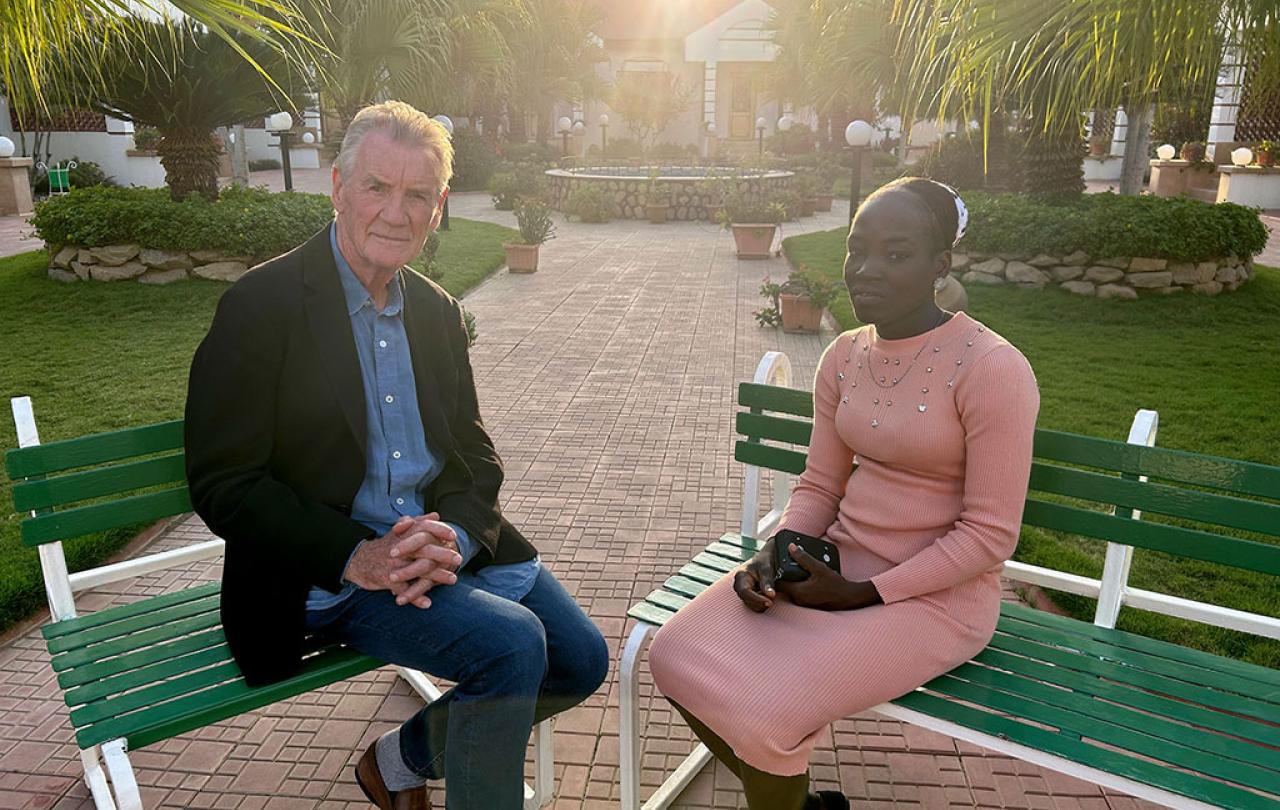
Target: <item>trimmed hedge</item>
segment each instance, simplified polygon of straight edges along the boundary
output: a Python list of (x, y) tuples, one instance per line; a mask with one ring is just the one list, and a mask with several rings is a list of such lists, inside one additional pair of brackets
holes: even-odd
[(1261, 251), (1267, 243), (1267, 231), (1254, 209), (1230, 203), (1213, 204), (1185, 198), (1131, 197), (1109, 193), (1089, 194), (1062, 201), (1044, 201), (1024, 195), (971, 192), (963, 194), (970, 213), (970, 224), (961, 249), (995, 254), (1035, 252), (1062, 255), (1079, 250), (1095, 257), (1151, 257), (1183, 262), (1195, 262), (1231, 256), (1250, 258)]
[(327, 195), (292, 193), (272, 193), (263, 188), (225, 188), (215, 203), (194, 195), (183, 202), (172, 202), (167, 189), (117, 188), (97, 187), (73, 190), (70, 194), (52, 198), (38, 205), (32, 221), (38, 235), (51, 247), (71, 244), (90, 247), (117, 244), (137, 244), (143, 247), (172, 250), (214, 250), (262, 261), (298, 246), (333, 218), (332, 204)]

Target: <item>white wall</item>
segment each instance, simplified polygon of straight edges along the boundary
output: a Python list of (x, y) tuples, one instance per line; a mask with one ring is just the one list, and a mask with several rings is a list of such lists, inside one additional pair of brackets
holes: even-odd
[(54, 132), (49, 135), (47, 142), (52, 161), (62, 163), (74, 157), (98, 163), (106, 174), (123, 186), (160, 187), (164, 185), (164, 171), (157, 157), (128, 157), (125, 151), (134, 147), (132, 135), (122, 133)]

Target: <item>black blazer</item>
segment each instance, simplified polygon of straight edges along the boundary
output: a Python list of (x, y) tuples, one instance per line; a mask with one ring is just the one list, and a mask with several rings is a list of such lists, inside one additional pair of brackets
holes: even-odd
[[(210, 329), (192, 361), (185, 417), (186, 470), (195, 511), (226, 544), (221, 602), (222, 623), (230, 649), (250, 686), (282, 680), (297, 671), (303, 651), (305, 602), (313, 584), (337, 592), (349, 554), (373, 531), (350, 518), (350, 508), (365, 473), (366, 419), (362, 378), (347, 307), (326, 228), (298, 248), (249, 271), (222, 296)], [(444, 458), (444, 468), (424, 494), (425, 508), (462, 527), (481, 548), (468, 568), (532, 559), (535, 548), (502, 517), (497, 500), (503, 477), (502, 464), (481, 422), (467, 349), (468, 339), (459, 304), (432, 281), (405, 269), (403, 312), (425, 435), (432, 450)]]

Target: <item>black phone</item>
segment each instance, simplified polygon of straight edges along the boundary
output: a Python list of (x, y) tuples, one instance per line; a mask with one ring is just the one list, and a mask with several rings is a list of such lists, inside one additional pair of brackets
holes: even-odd
[(822, 562), (837, 573), (841, 572), (839, 553), (838, 548), (831, 542), (790, 530), (782, 530), (773, 536), (774, 548), (775, 578), (779, 581), (793, 582), (807, 580), (811, 574), (793, 559), (788, 549), (790, 544), (795, 544), (816, 559)]

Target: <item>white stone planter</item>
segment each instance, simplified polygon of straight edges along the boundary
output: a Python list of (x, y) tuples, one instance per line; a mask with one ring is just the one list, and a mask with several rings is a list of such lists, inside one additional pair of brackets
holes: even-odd
[(1239, 166), (1221, 166), (1217, 198), (1217, 202), (1229, 202), (1266, 209), (1280, 208), (1280, 167)]

